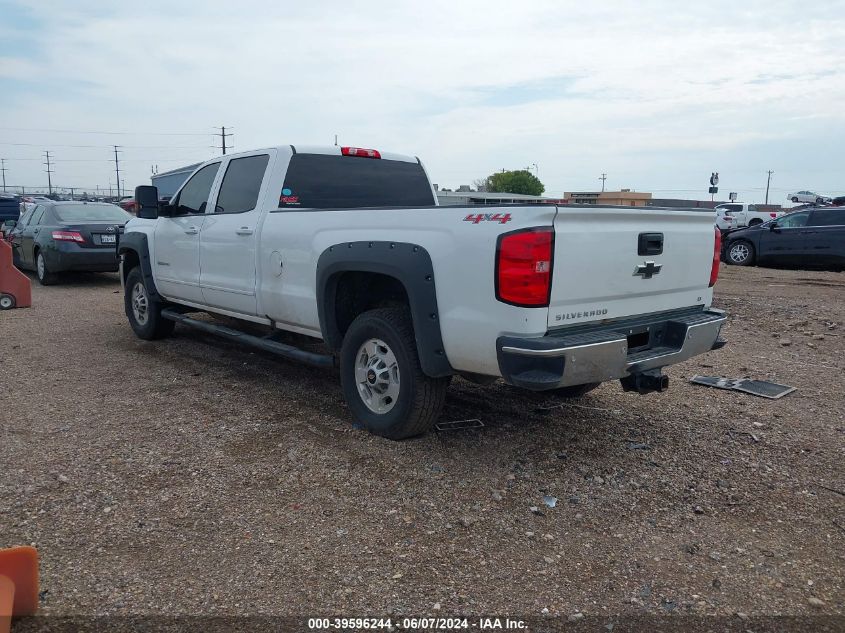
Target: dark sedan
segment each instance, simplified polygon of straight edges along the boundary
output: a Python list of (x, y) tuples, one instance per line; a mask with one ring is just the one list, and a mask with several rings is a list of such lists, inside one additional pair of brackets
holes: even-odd
[(744, 266), (756, 264), (802, 268), (822, 268), (845, 269), (845, 208), (828, 207), (805, 209), (756, 226), (729, 232), (726, 236), (723, 253), (725, 261), (729, 264)]
[(23, 214), (10, 233), (15, 265), (20, 268), (34, 270), (41, 284), (49, 285), (57, 282), (59, 273), (67, 271), (111, 272), (119, 270), (115, 245), (118, 231), (132, 216), (115, 205), (100, 203), (72, 202), (40, 202)]

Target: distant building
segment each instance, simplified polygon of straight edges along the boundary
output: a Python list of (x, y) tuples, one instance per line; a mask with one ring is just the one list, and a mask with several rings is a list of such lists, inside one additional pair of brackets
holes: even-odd
[(477, 191), (465, 191), (462, 186), (458, 191), (453, 191), (438, 189), (436, 193), (439, 205), (444, 206), (469, 205), (492, 205), (513, 203), (524, 204), (556, 204), (562, 200), (525, 194), (481, 192)]
[(151, 178), (152, 185), (158, 188), (159, 197), (172, 197), (180, 187), (201, 163), (196, 163), (191, 165), (152, 175)]
[(647, 206), (652, 198), (652, 194), (648, 192), (638, 192), (627, 189), (623, 189), (619, 191), (608, 191), (564, 192), (564, 201), (569, 204), (589, 204), (627, 206)]

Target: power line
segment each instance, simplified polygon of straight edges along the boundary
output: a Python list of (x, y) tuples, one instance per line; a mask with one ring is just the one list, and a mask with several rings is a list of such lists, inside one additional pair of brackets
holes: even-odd
[(0, 127), (0, 130), (9, 131), (41, 132), (60, 133), (89, 134), (116, 135), (133, 135), (156, 136), (207, 136), (207, 133), (181, 133), (169, 132), (165, 133), (145, 132), (130, 132), (98, 131), (75, 130), (59, 129), (29, 128), (6, 127)]
[(601, 191), (604, 192), (605, 190), (605, 183), (607, 178), (607, 174), (606, 173), (602, 173), (601, 177), (598, 179), (602, 181), (602, 187)]
[[(179, 146), (170, 146), (166, 145), (160, 146), (148, 146), (122, 145), (121, 147), (137, 149), (206, 149), (214, 147), (205, 145)], [(68, 144), (51, 144), (51, 146), (75, 148), (97, 148), (112, 147), (112, 145), (90, 145)], [(42, 147), (44, 144), (32, 143), (4, 142), (0, 142), (0, 145), (18, 146), (25, 147)]]

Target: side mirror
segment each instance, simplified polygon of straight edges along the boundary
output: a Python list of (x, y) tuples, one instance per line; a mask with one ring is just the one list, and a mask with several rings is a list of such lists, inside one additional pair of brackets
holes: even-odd
[(159, 215), (159, 210), (158, 191), (157, 187), (149, 185), (143, 185), (135, 187), (135, 198), (137, 213), (137, 217), (148, 219), (156, 219)]
[(778, 222), (771, 222), (769, 225), (769, 230), (773, 232), (777, 232), (781, 229), (780, 228), (777, 223)]

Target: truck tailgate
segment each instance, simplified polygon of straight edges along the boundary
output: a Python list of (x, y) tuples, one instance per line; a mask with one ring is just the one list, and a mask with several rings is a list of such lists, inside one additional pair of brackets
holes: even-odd
[[(694, 306), (710, 304), (712, 293), (709, 283), (714, 249), (714, 212), (673, 210), (650, 208), (595, 207), (589, 208), (560, 206), (554, 222), (555, 236), (553, 275), (548, 327), (552, 328)], [(650, 242), (641, 248), (640, 235)], [(658, 241), (662, 241), (662, 252), (656, 254)]]

